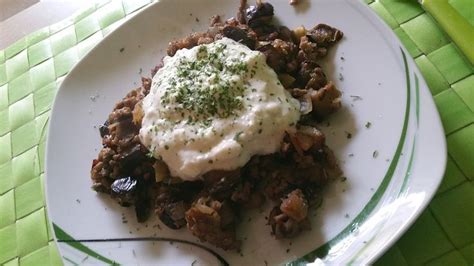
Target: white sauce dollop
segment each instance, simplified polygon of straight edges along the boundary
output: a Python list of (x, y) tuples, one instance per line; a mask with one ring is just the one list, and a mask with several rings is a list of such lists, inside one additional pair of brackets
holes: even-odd
[(246, 164), (253, 155), (262, 155), (276, 152), (280, 147), (285, 131), (292, 131), (300, 117), (299, 104), (281, 85), (275, 72), (268, 66), (264, 55), (228, 38), (224, 38), (213, 43), (199, 46), (189, 49), (181, 49), (172, 57), (164, 57), (164, 65), (154, 76), (150, 93), (143, 100), (144, 117), (139, 135), (142, 143), (150, 150), (155, 158), (162, 159), (168, 166), (172, 175), (185, 180), (197, 180), (204, 174), (212, 170), (233, 170)]

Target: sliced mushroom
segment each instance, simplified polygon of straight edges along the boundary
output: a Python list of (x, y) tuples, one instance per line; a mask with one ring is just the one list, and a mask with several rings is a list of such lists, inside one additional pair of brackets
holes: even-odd
[(337, 111), (341, 106), (341, 93), (335, 86), (332, 82), (330, 82), (322, 88), (316, 91), (314, 90), (311, 91), (311, 97), (313, 105), (313, 114), (319, 119), (324, 119), (329, 115)]

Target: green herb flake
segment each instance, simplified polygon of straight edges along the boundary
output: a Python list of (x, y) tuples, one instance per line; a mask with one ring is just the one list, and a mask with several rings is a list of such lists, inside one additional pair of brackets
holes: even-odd
[[(216, 46), (209, 48), (205, 46), (200, 46), (197, 55), (197, 60), (191, 62), (183, 57), (179, 61), (180, 65), (176, 69), (177, 75), (168, 77), (167, 83), (172, 85), (164, 94), (161, 99), (162, 105), (174, 104), (176, 111), (181, 111), (186, 110), (188, 114), (187, 124), (192, 124), (195, 122), (204, 123), (204, 127), (209, 125), (207, 121), (213, 118), (226, 118), (235, 115), (237, 111), (243, 107), (242, 100), (246, 88), (241, 86), (236, 82), (230, 82), (222, 80), (222, 75), (245, 75), (248, 71), (246, 63), (237, 60), (234, 62), (230, 61), (224, 56), (226, 45), (220, 44)], [(203, 83), (203, 78), (208, 77), (212, 77), (211, 86), (198, 86)]]
[(373, 158), (377, 158), (379, 153), (377, 152), (379, 151), (375, 150), (372, 155)]
[(233, 139), (238, 142), (239, 142), (240, 135), (244, 132), (242, 131), (239, 132), (235, 135)]

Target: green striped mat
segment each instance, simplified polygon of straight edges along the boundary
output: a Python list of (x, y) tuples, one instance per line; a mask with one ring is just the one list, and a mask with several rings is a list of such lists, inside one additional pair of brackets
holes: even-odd
[[(75, 63), (107, 34), (121, 24), (126, 17), (148, 4), (151, 0), (125, 0), (100, 2), (70, 18), (29, 35), (0, 52), (0, 265), (61, 265), (62, 263), (47, 223), (44, 195), (44, 155), (46, 131), (51, 104), (61, 81)], [(413, 0), (366, 0), (367, 4), (394, 30), (414, 58), (430, 87), (439, 110), (447, 136), (449, 155), (447, 170), (444, 180), (434, 200), (410, 229), (376, 264), (383, 265), (474, 265), (474, 69), (431, 17)], [(450, 4), (474, 26), (474, 9), (473, 0), (449, 0)]]

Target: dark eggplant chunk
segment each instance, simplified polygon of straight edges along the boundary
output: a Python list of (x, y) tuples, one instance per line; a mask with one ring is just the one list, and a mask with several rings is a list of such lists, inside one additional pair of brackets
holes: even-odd
[(288, 27), (284, 26), (279, 26), (278, 29), (278, 37), (284, 41), (291, 42), (293, 42), (293, 34), (291, 30)]
[(136, 195), (137, 185), (138, 181), (134, 178), (130, 177), (126, 177), (115, 180), (110, 187), (112, 196), (116, 198), (121, 206), (127, 207), (133, 205), (136, 199)]
[(298, 77), (297, 81), (301, 88), (318, 90), (327, 84), (327, 80), (326, 76), (323, 71), (323, 70), (316, 62), (312, 61), (303, 61), (300, 65), (300, 69), (298, 72)]
[(223, 170), (214, 170), (205, 174), (203, 178), (208, 191), (213, 198), (221, 201), (225, 199), (230, 198), (235, 189), (242, 181), (241, 177), (240, 170), (227, 171)]
[(182, 225), (178, 225), (166, 212), (162, 212), (158, 214), (161, 221), (162, 222), (169, 228), (175, 230), (182, 228)]
[(133, 168), (138, 165), (142, 162), (147, 159), (146, 155), (141, 146), (141, 144), (137, 144), (124, 154), (120, 161), (123, 166), (124, 170), (129, 170), (129, 168)]
[(104, 123), (105, 124), (100, 125), (99, 128), (100, 135), (102, 138), (109, 134), (109, 127), (108, 129), (109, 123), (107, 119)]
[(96, 182), (94, 183), (93, 183), (91, 187), (94, 191), (99, 192), (106, 193), (108, 191), (106, 187), (101, 183)]
[(180, 197), (183, 201), (188, 202), (192, 201), (198, 192), (202, 190), (203, 186), (203, 183), (199, 181), (186, 181), (179, 184), (179, 189)]
[(337, 42), (343, 37), (343, 33), (339, 30), (335, 28), (325, 24), (319, 24), (312, 29), (311, 29), (308, 35), (311, 39), (314, 42), (318, 44), (318, 46), (323, 47), (329, 47), (336, 43)]
[(223, 32), (224, 36), (234, 40), (245, 45), (251, 49), (255, 49), (256, 39), (253, 39), (248, 36), (248, 32), (238, 27), (232, 26), (226, 26), (223, 28)]
[(251, 27), (257, 27), (264, 24), (268, 23), (272, 18), (274, 14), (274, 9), (272, 5), (268, 3), (260, 3), (255, 6), (251, 6), (246, 10), (246, 14), (247, 24)]
[(152, 207), (152, 203), (150, 198), (147, 192), (145, 190), (147, 189), (139, 189), (138, 193), (137, 194), (137, 198), (135, 204), (135, 211), (137, 219), (137, 221), (141, 223), (146, 221), (150, 215)]
[(172, 229), (179, 229), (186, 225), (185, 213), (197, 193), (202, 190), (202, 182), (190, 182), (186, 181), (178, 184), (166, 185), (162, 185), (159, 190), (158, 195), (155, 200), (156, 211), (161, 221), (167, 226)]
[(131, 177), (126, 177), (124, 178), (118, 179), (113, 182), (111, 186), (111, 190), (115, 193), (122, 195), (128, 193), (135, 192), (138, 181), (135, 179)]
[(135, 136), (138, 129), (133, 121), (133, 117), (130, 117), (119, 122), (115, 123), (116, 127), (115, 134), (116, 134), (118, 138), (123, 139), (131, 138), (131, 137)]
[(222, 200), (226, 199), (230, 197), (234, 191), (236, 186), (241, 183), (241, 177), (238, 175), (231, 175), (227, 176), (224, 176), (209, 189), (210, 194), (216, 199), (221, 200)]
[(185, 215), (186, 209), (186, 208), (183, 201), (178, 201), (180, 202), (174, 202), (166, 204), (163, 208), (163, 210), (159, 215), (160, 220), (171, 229), (177, 229), (181, 228), (186, 225)]
[(112, 184), (112, 191), (118, 194), (119, 198), (119, 203), (125, 199), (124, 197), (130, 198), (129, 202), (135, 206), (135, 211), (138, 222), (145, 222), (148, 218), (151, 212), (152, 208), (152, 201), (150, 191), (151, 184), (145, 180), (141, 177), (137, 178), (129, 177), (117, 179), (114, 183), (117, 183), (114, 191), (114, 187)]
[(237, 221), (237, 212), (235, 207), (234, 205), (233, 207), (231, 202), (226, 200), (222, 202), (222, 205), (219, 211), (219, 214), (221, 218), (221, 227), (225, 230), (233, 229), (236, 225)]

